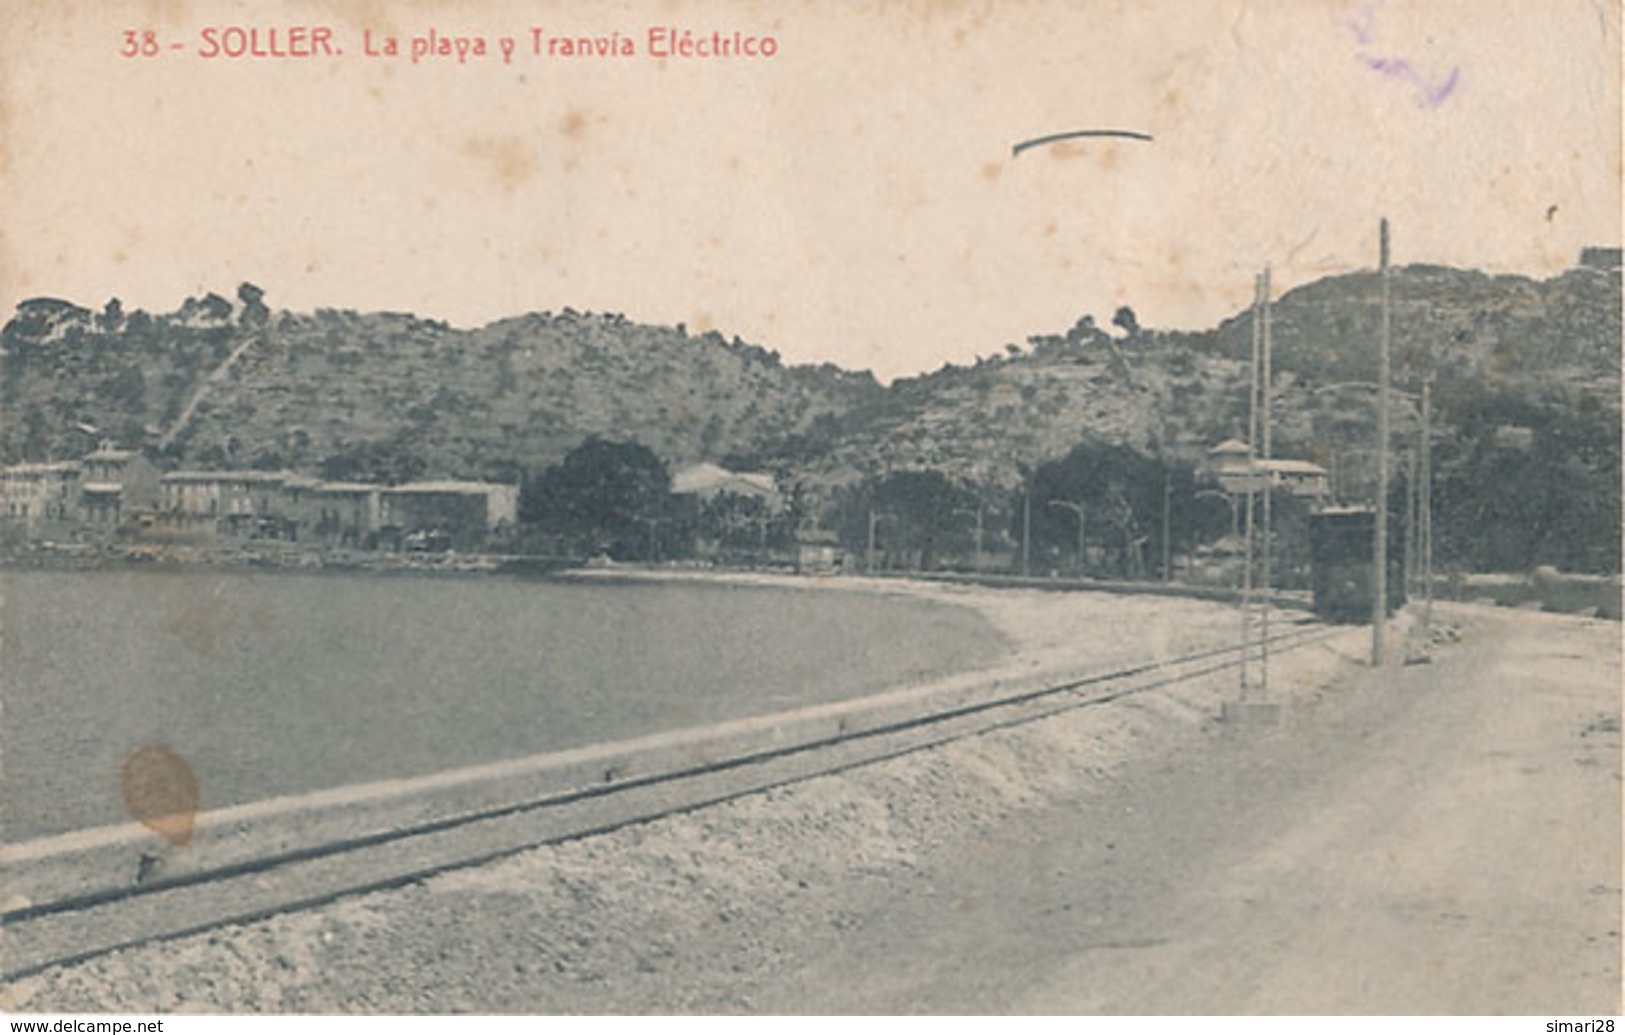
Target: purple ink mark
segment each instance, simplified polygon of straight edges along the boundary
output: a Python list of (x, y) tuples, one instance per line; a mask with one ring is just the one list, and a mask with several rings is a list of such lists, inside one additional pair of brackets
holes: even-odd
[(1458, 82), (1460, 71), (1459, 67), (1453, 67), (1444, 81), (1426, 91), (1423, 101), (1425, 106), (1436, 108), (1451, 94)]
[(1418, 92), (1418, 103), (1425, 108), (1437, 108), (1453, 92), (1460, 78), (1460, 67), (1453, 67), (1443, 79), (1436, 82), (1430, 82), (1408, 62), (1402, 59), (1360, 55), (1360, 59), (1371, 69), (1388, 77), (1404, 80), (1414, 86)]
[(1349, 20), (1346, 24), (1354, 33), (1357, 41), (1362, 47), (1372, 42), (1375, 34), (1374, 30), (1375, 6), (1369, 3), (1362, 8), (1362, 16), (1360, 21)]
[(1359, 20), (1348, 20), (1344, 23), (1353, 32), (1358, 46), (1356, 58), (1368, 68), (1386, 77), (1404, 81), (1416, 89), (1418, 102), (1423, 108), (1436, 109), (1453, 93), (1460, 79), (1460, 66), (1453, 66), (1447, 75), (1437, 81), (1430, 81), (1408, 61), (1401, 58), (1368, 54), (1365, 49), (1376, 40), (1376, 4), (1368, 3), (1363, 7)]
[(1369, 68), (1389, 76), (1394, 77), (1416, 79), (1416, 73), (1405, 60), (1382, 57), (1371, 57), (1359, 55)]

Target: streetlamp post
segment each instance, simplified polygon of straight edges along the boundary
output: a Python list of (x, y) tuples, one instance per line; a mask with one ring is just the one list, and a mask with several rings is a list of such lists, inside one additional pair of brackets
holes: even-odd
[(975, 543), (974, 566), (975, 571), (980, 573), (983, 567), (983, 548), (984, 514), (985, 505), (979, 501), (976, 508), (956, 508), (955, 513), (975, 516)]
[(865, 559), (865, 573), (871, 575), (874, 571), (876, 547), (876, 531), (878, 520), (878, 515), (872, 506), (868, 511), (867, 530), (867, 539)]
[(1024, 578), (1030, 576), (1031, 509), (1031, 483), (1030, 478), (1024, 487), (1023, 502), (1023, 514), (1021, 572)]
[(1086, 521), (1086, 512), (1083, 504), (1071, 501), (1061, 500), (1050, 500), (1047, 505), (1072, 511), (1078, 517), (1077, 563), (1079, 576), (1083, 576), (1086, 559), (1085, 533)]
[(1165, 468), (1164, 477), (1162, 516), (1162, 582), (1172, 582), (1171, 524), (1172, 474)]

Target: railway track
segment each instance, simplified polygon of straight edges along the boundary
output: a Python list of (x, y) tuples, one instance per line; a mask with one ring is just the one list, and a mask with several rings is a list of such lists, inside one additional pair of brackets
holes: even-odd
[[(910, 753), (1223, 671), (1241, 663), (1241, 648), (1231, 646), (1197, 651), (1177, 658), (1068, 677), (1046, 676), (995, 680), (977, 692), (905, 697), (881, 707), (865, 707), (878, 698), (790, 713), (787, 723), (753, 720), (712, 743), (689, 742), (680, 750), (587, 753), (591, 763), (569, 768), (570, 786), (539, 793), (523, 780), (517, 792), (370, 829), (363, 824), (316, 827), (322, 834), (304, 844), (260, 846), (185, 870), (146, 878), (149, 858), (132, 845), (94, 855), (96, 871), (77, 883), (45, 882), (34, 901), (11, 905), (0, 916), (0, 984), (157, 940), (171, 939), (326, 904), (341, 897), (403, 886), (455, 868), (477, 865), (531, 848), (592, 836)], [(1303, 622), (1269, 638), (1276, 653), (1323, 642), (1341, 631)], [(0, 851), (0, 875), (23, 864)], [(39, 873), (54, 865), (47, 854), (28, 859)], [(140, 859), (133, 878), (125, 863)]]

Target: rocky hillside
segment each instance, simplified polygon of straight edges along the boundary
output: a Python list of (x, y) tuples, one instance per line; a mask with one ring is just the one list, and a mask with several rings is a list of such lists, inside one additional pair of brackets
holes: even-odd
[[(969, 367), (947, 366), (929, 375), (893, 383), (887, 403), (832, 434), (792, 444), (783, 457), (823, 480), (840, 481), (891, 467), (938, 467), (966, 480), (1011, 485), (1019, 478), (1019, 466), (1059, 456), (1086, 435), (1191, 462), (1221, 437), (1246, 435), (1252, 314), (1240, 313), (1210, 332), (1184, 333), (1144, 329), (1124, 310), (1108, 332), (1086, 316), (1064, 335), (1038, 335)], [(1446, 440), (1490, 398), (1589, 414), (1618, 429), (1620, 369), (1620, 281), (1618, 275), (1579, 268), (1547, 281), (1420, 266), (1396, 270), (1392, 282), (1392, 368), (1395, 387), (1415, 393), (1428, 373), (1435, 379), (1434, 416), (1438, 440)], [(1336, 465), (1338, 456), (1372, 437), (1374, 392), (1361, 384), (1376, 380), (1380, 284), (1372, 272), (1327, 278), (1285, 293), (1272, 308), (1276, 453)], [(1396, 403), (1395, 431), (1415, 426), (1415, 403)], [(1358, 476), (1356, 456), (1341, 458)], [(1529, 415), (1508, 412), (1512, 425)]]
[(692, 337), (682, 328), (642, 326), (615, 314), (530, 314), (467, 331), (406, 314), (322, 310), (310, 315), (268, 311), (257, 288), (245, 284), (235, 304), (217, 295), (188, 301), (172, 315), (125, 314), (115, 302), (99, 313), (55, 299), (26, 301), (6, 328), (0, 453), (7, 461), (78, 455), (97, 436), (143, 445), (174, 464), (298, 469), (334, 477), (395, 479), (422, 476), (506, 477), (556, 460), (587, 435), (638, 439), (671, 461), (756, 449), (810, 429), (814, 422), (857, 411), (885, 393), (871, 376), (825, 367), (785, 367), (775, 353), (712, 333)]
[[(167, 465), (284, 467), (332, 478), (395, 480), (424, 476), (512, 478), (547, 467), (590, 435), (640, 441), (670, 465), (705, 458), (774, 472), (805, 489), (812, 511), (837, 487), (896, 470), (935, 469), (994, 503), (1032, 468), (1089, 439), (1192, 465), (1220, 438), (1247, 433), (1247, 391), (1253, 317), (1245, 311), (1204, 332), (1144, 329), (1126, 306), (1105, 327), (1086, 315), (1064, 333), (1040, 334), (981, 359), (881, 387), (868, 373), (783, 365), (774, 353), (715, 333), (636, 324), (616, 314), (529, 314), (465, 331), (407, 314), (271, 311), (258, 287), (243, 284), (234, 301), (213, 294), (160, 316), (46, 299), (26, 301), (1, 333), (0, 461), (78, 456), (100, 438), (144, 447)], [(1593, 568), (1618, 564), (1621, 295), (1619, 272), (1581, 268), (1544, 281), (1427, 266), (1396, 269), (1392, 283), (1395, 384), (1414, 393), (1427, 373), (1434, 377), (1435, 465), (1461, 527), (1442, 530), (1466, 545), (1496, 540), (1495, 563), (1549, 553), (1545, 544), (1579, 538), (1614, 544), (1583, 563)], [(1286, 292), (1273, 307), (1276, 454), (1322, 462), (1346, 497), (1365, 498), (1372, 483), (1373, 394), (1381, 285), (1370, 271), (1327, 278)], [(1401, 399), (1395, 407), (1396, 444), (1415, 440), (1416, 406)], [(1481, 535), (1475, 520), (1514, 530), (1506, 536)], [(1535, 514), (1531, 497), (1557, 508)]]
[(894, 382), (887, 402), (824, 438), (789, 443), (779, 464), (799, 469), (815, 482), (836, 484), (892, 468), (938, 468), (960, 480), (1003, 489), (1019, 483), (1022, 469), (1065, 454), (1085, 436), (1194, 462), (1219, 435), (1235, 433), (1245, 426), (1247, 364), (1219, 353), (1210, 335), (1137, 331), (1125, 338), (1112, 337), (1086, 316), (1068, 334), (1031, 337), (1025, 346), (1007, 346), (1006, 354), (965, 368), (951, 365), (925, 376)]

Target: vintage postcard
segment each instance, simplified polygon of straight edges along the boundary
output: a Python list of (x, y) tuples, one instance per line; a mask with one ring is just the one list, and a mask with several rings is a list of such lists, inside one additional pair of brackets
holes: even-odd
[(1531, 4), (1346, 0), (1286, 2), (578, 0), (153, 0), (75, 5), (19, 0), (0, 12), (0, 1005), (21, 1014), (1391, 1014), (1603, 1016), (1620, 1013), (1621, 9), (1607, 0)]

